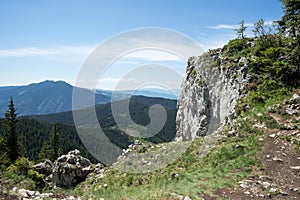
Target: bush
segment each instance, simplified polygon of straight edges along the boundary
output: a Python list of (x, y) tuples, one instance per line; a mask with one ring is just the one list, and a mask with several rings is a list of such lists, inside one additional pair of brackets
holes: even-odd
[(28, 160), (28, 158), (22, 157), (21, 157), (17, 159), (14, 164), (10, 165), (7, 169), (8, 171), (13, 172), (19, 175), (23, 175), (27, 176), (28, 175), (28, 171), (32, 169), (34, 163), (33, 162)]
[(245, 56), (244, 53), (248, 53), (244, 50), (249, 50), (249, 47), (252, 45), (248, 42), (250, 42), (250, 39), (236, 39), (229, 41), (229, 43), (223, 47), (223, 53), (227, 56), (234, 56), (236, 57), (241, 56)]
[(37, 172), (31, 169), (31, 170), (28, 171), (28, 177), (34, 181), (36, 186), (36, 188), (37, 188), (41, 189), (45, 187), (44, 176), (41, 174), (40, 174)]

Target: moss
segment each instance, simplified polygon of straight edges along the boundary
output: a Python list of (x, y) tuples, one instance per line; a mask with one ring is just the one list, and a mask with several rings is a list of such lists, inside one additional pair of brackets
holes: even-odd
[(203, 85), (204, 87), (204, 83), (205, 83), (203, 79), (199, 79), (198, 82), (198, 86), (202, 87)]

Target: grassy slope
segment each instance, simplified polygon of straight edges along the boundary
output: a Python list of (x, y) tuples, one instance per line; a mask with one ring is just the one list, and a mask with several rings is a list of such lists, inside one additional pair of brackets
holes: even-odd
[[(268, 129), (278, 125), (268, 115), (268, 107), (281, 103), (287, 98), (291, 97), (292, 91), (295, 86), (291, 86), (292, 81), (282, 74), (285, 70), (290, 70), (282, 66), (287, 66), (288, 62), (278, 60), (277, 55), (284, 56), (286, 49), (282, 40), (280, 44), (275, 41), (279, 38), (274, 38), (274, 42), (269, 46), (263, 46), (253, 39), (237, 40), (233, 40), (223, 48), (223, 55), (226, 62), (225, 67), (230, 67), (236, 65), (236, 61), (241, 57), (246, 57), (249, 63), (253, 66), (250, 71), (252, 79), (245, 91), (248, 95), (244, 98), (240, 100), (236, 109), (239, 116), (234, 123), (226, 125), (221, 134), (227, 136), (219, 140), (209, 153), (203, 157), (199, 156), (202, 146), (203, 139), (196, 139), (187, 151), (178, 160), (162, 170), (146, 174), (134, 174), (124, 173), (111, 169), (107, 170), (103, 179), (92, 177), (85, 182), (76, 187), (74, 191), (77, 195), (86, 198), (125, 199), (178, 199), (173, 193), (188, 196), (193, 199), (202, 199), (202, 197), (209, 197), (216, 194), (220, 189), (237, 187), (238, 182), (256, 171), (264, 171), (264, 165), (260, 158), (260, 153), (264, 147), (265, 143), (266, 131), (255, 124), (265, 123)], [(251, 108), (248, 110), (244, 109), (246, 105)], [(173, 178), (173, 174), (178, 174), (178, 177)], [(286, 71), (286, 74), (296, 76), (292, 73), (290, 74)], [(222, 194), (216, 195), (221, 198)]]
[[(141, 174), (133, 174), (121, 172), (111, 168), (106, 170), (104, 178), (90, 177), (86, 182), (82, 183), (75, 188), (72, 193), (82, 197), (95, 199), (101, 197), (105, 199), (177, 199), (173, 193), (189, 197), (195, 199), (209, 198), (213, 196), (221, 198), (223, 196), (215, 193), (221, 189), (239, 187), (237, 183), (252, 174), (265, 174), (265, 167), (261, 159), (261, 152), (266, 143), (263, 139), (268, 137), (268, 130), (272, 130), (276, 128), (280, 128), (280, 125), (270, 118), (268, 112), (268, 107), (278, 104), (283, 102), (283, 98), (290, 98), (288, 94), (287, 96), (270, 99), (264, 106), (253, 108), (251, 112), (245, 113), (230, 126), (224, 127), (222, 134), (228, 136), (219, 139), (214, 147), (203, 157), (200, 156), (201, 146), (203, 142), (203, 138), (195, 139), (186, 152), (176, 161), (165, 168), (151, 173)], [(265, 124), (266, 128), (261, 128), (256, 124)], [(178, 174), (178, 177), (174, 178), (174, 174)], [(299, 152), (299, 146), (297, 151)]]

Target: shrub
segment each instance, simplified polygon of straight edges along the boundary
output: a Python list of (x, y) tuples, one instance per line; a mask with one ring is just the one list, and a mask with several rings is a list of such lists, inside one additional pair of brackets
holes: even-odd
[(17, 159), (14, 164), (10, 165), (7, 170), (11, 172), (13, 172), (19, 175), (23, 175), (27, 176), (28, 175), (28, 171), (32, 169), (34, 163), (33, 162), (28, 160), (28, 158), (22, 157), (21, 157)]

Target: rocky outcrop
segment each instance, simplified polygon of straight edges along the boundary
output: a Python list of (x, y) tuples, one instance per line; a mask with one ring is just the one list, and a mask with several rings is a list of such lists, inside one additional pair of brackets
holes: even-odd
[(221, 49), (211, 51), (199, 57), (191, 57), (188, 62), (185, 79), (182, 84), (180, 96), (178, 100), (178, 109), (176, 121), (176, 125), (177, 131), (176, 136), (176, 140), (191, 140), (198, 136), (203, 136), (211, 133), (218, 129), (224, 123), (226, 118), (230, 120), (235, 117), (235, 107), (239, 98), (242, 96), (242, 92), (245, 85), (248, 81), (250, 77), (247, 72), (249, 67), (248, 63), (245, 58), (236, 59), (234, 65), (229, 66), (226, 60), (222, 56)]
[(71, 151), (66, 155), (64, 155), (60, 157), (54, 162), (53, 171), (53, 180), (56, 186), (61, 187), (69, 187), (73, 186), (77, 183), (84, 180), (88, 174), (94, 170), (95, 169), (91, 166), (91, 162), (87, 159), (81, 156), (79, 150), (73, 150), (75, 151)]
[(34, 165), (33, 169), (39, 173), (44, 175), (44, 180), (49, 186), (66, 187), (70, 187), (74, 186), (78, 183), (86, 179), (88, 175), (93, 173), (97, 176), (103, 176), (104, 170), (104, 166), (100, 163), (93, 165), (91, 163), (88, 159), (81, 156), (79, 150), (72, 150), (68, 154), (60, 156), (53, 164), (50, 160), (46, 160), (38, 164)]
[(33, 166), (33, 169), (39, 173), (44, 175), (47, 176), (51, 175), (52, 173), (53, 163), (49, 160), (45, 160), (45, 161), (40, 163)]

